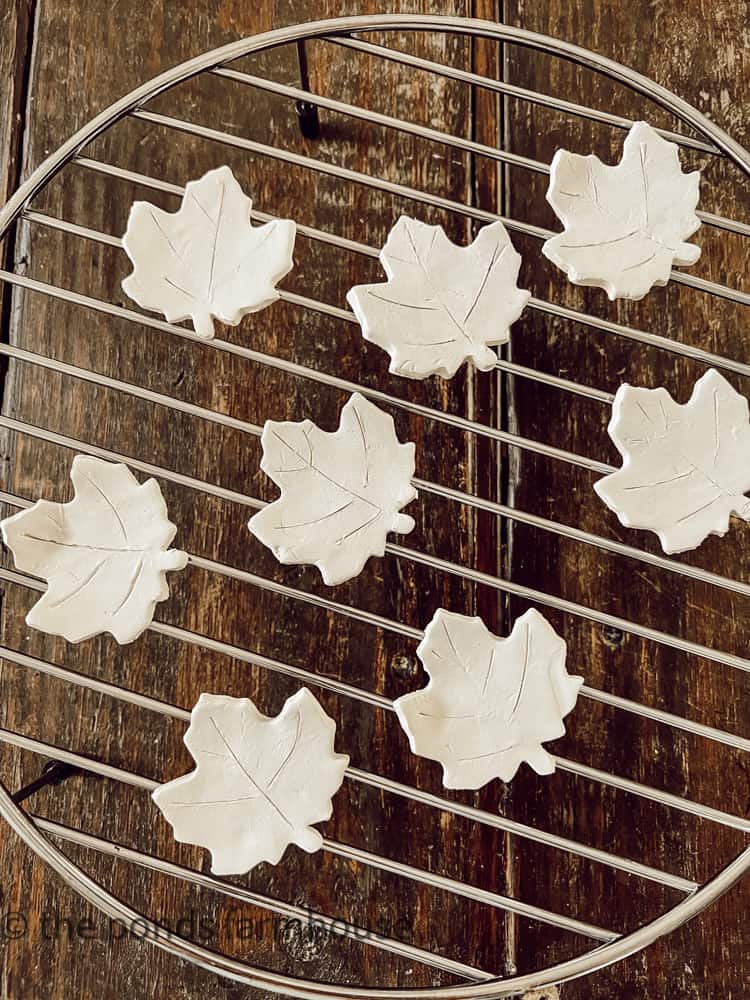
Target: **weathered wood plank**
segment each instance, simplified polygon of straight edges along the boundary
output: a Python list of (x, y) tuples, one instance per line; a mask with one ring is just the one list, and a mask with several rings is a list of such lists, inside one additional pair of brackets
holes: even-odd
[[(747, 25), (740, 7), (662, 6), (655, 15), (647, 4), (603, 8), (550, 4), (522, 5), (511, 0), (505, 7), (509, 22), (586, 44), (657, 79), (710, 114), (740, 141), (747, 143), (747, 50), (735, 44)], [(736, 596), (514, 524), (511, 530), (511, 569), (514, 579), (718, 648), (744, 652), (746, 602)], [(743, 847), (742, 837), (615, 793), (600, 799), (585, 782), (561, 774), (545, 785), (525, 774), (513, 787), (513, 806), (526, 818), (704, 881)], [(568, 618), (562, 620), (574, 668), (594, 686), (734, 732), (746, 732), (750, 709), (745, 677), (734, 671)], [(574, 714), (561, 753), (741, 815), (747, 812), (746, 765), (740, 753), (584, 702)], [(742, 996), (747, 979), (747, 884), (689, 926), (637, 958), (563, 990), (565, 998), (643, 996)], [(612, 391), (623, 381), (645, 386), (665, 385), (684, 402), (701, 366), (585, 328), (531, 314), (514, 330), (513, 360)], [(526, 242), (526, 271), (533, 293), (737, 358), (747, 358), (742, 310), (673, 284), (638, 303), (610, 305), (602, 292), (574, 290), (539, 254), (539, 243)], [(511, 465), (513, 501), (521, 508), (656, 552), (653, 537), (622, 528), (592, 493), (593, 475), (519, 452)], [(613, 463), (617, 457), (606, 436), (607, 408), (516, 380), (512, 388), (514, 426), (520, 433)], [(587, 904), (594, 920), (616, 914), (628, 928), (644, 921), (666, 903), (645, 886), (633, 887), (624, 910), (612, 906), (612, 875), (576, 864), (539, 864), (535, 850), (520, 844), (520, 889), (528, 896), (566, 893)], [(610, 82), (559, 62), (514, 49), (509, 52), (508, 73), (512, 82), (674, 128), (674, 121)], [(593, 149), (610, 162), (620, 157), (621, 133), (508, 100), (506, 114), (512, 150), (548, 162), (558, 146), (586, 152)], [(705, 167), (702, 207), (742, 219), (748, 217), (747, 181), (713, 157), (684, 157)], [(705, 250), (695, 273), (741, 288), (746, 282), (747, 244), (703, 229), (698, 237)], [(747, 578), (746, 525), (735, 524), (726, 538), (709, 540), (689, 561), (730, 576)], [(513, 172), (508, 187), (509, 215), (559, 229), (543, 198), (547, 178)], [(558, 944), (534, 927), (519, 933), (519, 962), (523, 966), (563, 957)], [(650, 36), (664, 44), (643, 44), (646, 24)], [(747, 380), (733, 379), (747, 393)]]
[[(11, 335), (22, 346), (255, 421), (306, 416), (330, 428), (337, 422), (343, 395), (126, 322), (108, 320), (41, 297), (24, 294)], [(127, 31), (121, 10), (98, 10), (96, 19), (62, 5), (43, 11), (34, 81), (39, 114), (30, 124), (29, 167), (92, 113), (95, 105), (191, 52), (300, 16), (288, 4), (227, 14), (224, 6), (206, 1), (190, 18), (165, 17), (152, 47)], [(205, 634), (394, 696), (413, 687), (413, 644), (226, 579), (188, 569), (159, 616)], [(259, 450), (256, 439), (20, 365), (12, 373), (6, 413), (239, 490), (271, 498), (273, 491), (257, 470)], [(180, 183), (226, 161), (251, 191), (259, 207), (378, 245), (401, 210), (443, 222), (455, 239), (465, 239), (466, 224), (375, 193), (137, 122), (122, 122), (90, 150), (97, 157)], [(502, 918), (457, 901), (435, 908), (433, 892), (332, 858), (291, 851), (283, 868), (259, 870), (240, 882), (494, 969), (504, 965)], [(414, 185), (466, 201), (471, 181), (466, 159), (394, 133), (328, 116), (318, 146), (301, 141), (291, 105), (211, 76), (158, 99), (157, 108)], [(21, 622), (32, 595), (9, 587), (4, 619), (5, 642), (188, 707), (203, 689), (250, 695), (274, 713), (297, 685), (232, 660), (150, 635), (122, 651), (103, 639), (74, 648), (31, 634)], [(183, 727), (5, 666), (5, 725), (162, 779), (177, 775), (190, 764), (179, 742)], [(197, 912), (221, 930), (208, 943), (261, 963), (323, 978), (416, 985), (442, 978), (365, 948), (266, 920), (251, 950), (226, 927), (233, 904), (178, 889), (164, 880), (86, 857), (86, 867), (116, 891), (153, 916)], [(426, 868), (502, 891), (505, 837), (347, 783), (326, 835)], [(374, 348), (364, 351), (356, 328), (281, 304), (226, 335), (231, 339), (463, 414), (473, 406), (467, 379), (407, 386), (385, 376), (384, 356)], [(8, 946), (7, 967), (12, 983), (35, 982), (52, 996), (103, 996), (98, 964), (109, 962), (108, 990), (125, 983), (135, 995), (156, 997), (178, 988), (185, 997), (205, 995), (213, 979), (131, 941), (86, 943), (87, 960), (65, 962), (65, 974), (51, 990), (45, 979), (57, 947), (38, 937)], [(402, 71), (383, 77), (379, 63), (319, 44), (309, 52), (314, 86), (395, 113), (407, 95), (428, 121), (470, 135), (472, 106), (466, 88)], [(204, 852), (180, 848), (145, 797), (88, 780), (34, 802), (40, 810), (119, 840), (201, 867)], [(315, 572), (282, 568), (246, 534), (244, 510), (165, 484), (165, 495), (184, 548), (317, 592), (323, 590)], [(372, 563), (358, 580), (336, 591), (336, 599), (421, 626), (437, 605), (473, 610), (472, 586), (390, 559)], [(25, 236), (34, 276), (119, 303), (127, 263), (117, 251), (34, 227)], [(439, 792), (437, 768), (408, 756), (405, 739), (391, 716), (323, 695), (355, 764)], [(107, 232), (122, 233), (132, 197), (154, 194), (71, 167), (39, 198), (39, 209)], [(340, 305), (350, 284), (379, 274), (373, 262), (299, 240), (296, 271), (286, 287)], [(454, 432), (397, 414), (399, 433), (418, 441), (422, 476), (475, 490), (474, 443)], [(427, 500), (417, 511), (418, 528), (408, 543), (461, 562), (494, 557), (467, 513)], [(24, 495), (64, 495), (69, 453), (13, 436), (11, 489)], [(78, 913), (82, 907), (35, 863), (28, 877), (7, 888), (15, 906)], [(418, 49), (433, 58), (470, 64), (466, 40), (421, 38)], [(62, 66), (69, 80), (86, 80), (85, 94), (74, 107), (55, 101)], [(294, 80), (292, 52), (247, 62)], [(4, 771), (20, 783), (34, 771), (28, 758), (3, 754)], [(320, 4), (315, 14), (340, 13), (338, 5)], [(123, 47), (107, 51), (106, 39), (123, 36)], [(141, 738), (122, 740), (128, 726)], [(469, 13), (458, 1), (450, 10)]]
[[(20, 165), (27, 105), (35, 4), (30, 0), (9, 5), (0, 13), (0, 79), (3, 84), (0, 94), (0, 199), (3, 203), (18, 184), (21, 173)], [(10, 290), (4, 286), (0, 291), (0, 312), (2, 327), (7, 325), (11, 299)], [(13, 252), (12, 240), (7, 240), (3, 246), (0, 259), (5, 267), (12, 262)], [(3, 357), (0, 361), (0, 381), (4, 380), (7, 363)]]
[(27, 95), (28, 73), (31, 51), (32, 16), (33, 4), (30, 0), (6, 6), (0, 13), (0, 78), (4, 82), (0, 100), (0, 194), (5, 201), (18, 182), (20, 151), (23, 118), (26, 112), (25, 103)]

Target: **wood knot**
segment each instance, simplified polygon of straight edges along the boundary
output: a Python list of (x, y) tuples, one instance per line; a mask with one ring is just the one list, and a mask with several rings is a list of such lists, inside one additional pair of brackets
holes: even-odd
[(280, 946), (287, 955), (295, 960), (306, 963), (316, 961), (326, 951), (330, 936), (330, 931), (323, 921), (315, 919), (312, 913), (303, 918), (291, 918), (281, 921), (278, 931), (278, 941)]
[(623, 631), (612, 626), (606, 625), (602, 627), (602, 637), (605, 644), (611, 648), (616, 649), (622, 646), (625, 640), (625, 635)]
[(402, 653), (394, 655), (391, 660), (390, 667), (393, 672), (399, 676), (407, 679), (411, 679), (417, 676), (419, 669), (418, 664), (415, 657)]

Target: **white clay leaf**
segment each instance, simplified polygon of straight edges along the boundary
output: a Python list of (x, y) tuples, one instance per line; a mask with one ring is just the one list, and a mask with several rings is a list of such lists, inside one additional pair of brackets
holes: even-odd
[(190, 318), (199, 337), (209, 339), (214, 336), (213, 317), (228, 325), (237, 325), (244, 315), (260, 310), (279, 298), (275, 285), (294, 267), (292, 258), (296, 227), (293, 221), (277, 219), (257, 227), (251, 225), (250, 214), (252, 203), (245, 195), (229, 168), (225, 166), (208, 172), (201, 179), (187, 184), (181, 206), (175, 213), (169, 213), (147, 202), (135, 202), (131, 209), (123, 245), (135, 269), (122, 283), (123, 290), (143, 308), (163, 313), (169, 322), (175, 323)]
[(702, 224), (695, 212), (699, 195), (700, 172), (682, 173), (677, 146), (663, 138), (645, 122), (635, 123), (626, 137), (621, 162), (614, 166), (605, 165), (594, 155), (583, 156), (559, 149), (553, 158), (547, 199), (565, 228), (563, 232), (545, 241), (542, 252), (566, 273), (571, 283), (603, 288), (610, 298), (640, 299), (653, 287), (667, 284), (672, 266), (693, 265), (701, 255), (699, 246), (685, 242)]
[(32, 507), (1, 521), (3, 537), (20, 570), (48, 580), (48, 589), (27, 615), (27, 624), (75, 643), (103, 632), (110, 632), (120, 644), (132, 641), (151, 623), (156, 603), (169, 597), (165, 573), (186, 566), (187, 554), (169, 548), (177, 528), (168, 520), (165, 502), (155, 479), (140, 484), (125, 465), (106, 462), (92, 457), (76, 455), (70, 473), (76, 498), (65, 504), (40, 500)]
[(192, 772), (158, 787), (152, 797), (172, 827), (176, 841), (207, 847), (212, 856), (212, 871), (217, 875), (244, 874), (263, 861), (276, 865), (290, 843), (312, 853), (322, 848), (322, 835), (311, 825), (331, 818), (333, 795), (339, 790), (350, 758), (334, 751), (335, 724), (305, 687), (286, 701), (277, 717), (263, 716), (250, 700), (203, 693), (193, 710), (184, 741), (197, 766)]
[(355, 392), (342, 409), (339, 430), (325, 433), (308, 419), (299, 423), (266, 421), (261, 439), (263, 448), (262, 470), (281, 488), (281, 497), (250, 518), (249, 530), (285, 564), (316, 564), (328, 585), (336, 585), (359, 574), (371, 555), (383, 556), (388, 532), (408, 533), (414, 528), (413, 518), (398, 512), (418, 495), (411, 484), (415, 469), (415, 444), (399, 444), (392, 417)]
[(750, 520), (750, 500), (742, 494), (750, 489), (750, 421), (747, 401), (716, 370), (710, 370), (697, 381), (687, 404), (677, 404), (665, 388), (647, 389), (621, 385), (616, 394), (608, 433), (624, 459), (621, 469), (596, 482), (595, 491), (626, 526), (656, 531), (665, 552), (674, 553), (696, 548), (709, 534), (725, 535), (732, 512)]
[(393, 228), (379, 256), (389, 281), (353, 287), (346, 296), (361, 326), (363, 337), (391, 354), (390, 372), (419, 380), (434, 374), (446, 379), (452, 377), (463, 363), (470, 360), (482, 371), (492, 370), (498, 358), (489, 346), (508, 342), (510, 325), (519, 318), (531, 295), (516, 286), (521, 261), (501, 221), (483, 227), (472, 244), (463, 248), (452, 243), (441, 228), (402, 216)]
[(442, 763), (445, 788), (478, 789), (496, 777), (509, 782), (524, 760), (541, 775), (554, 772), (554, 760), (543, 748), (541, 743), (561, 737), (566, 732), (562, 720), (574, 707), (583, 678), (568, 675), (565, 668), (566, 644), (541, 614), (532, 608), (518, 619), (507, 639), (493, 635), (480, 618), (460, 615), (439, 609), (428, 626), (417, 652), (431, 680), (425, 688), (397, 699), (394, 706), (414, 753)]

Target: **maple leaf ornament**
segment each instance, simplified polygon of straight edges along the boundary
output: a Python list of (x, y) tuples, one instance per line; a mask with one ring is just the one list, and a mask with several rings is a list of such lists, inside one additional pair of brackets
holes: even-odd
[(184, 741), (197, 766), (194, 771), (160, 786), (151, 794), (154, 801), (172, 827), (176, 841), (206, 847), (211, 853), (213, 872), (218, 875), (243, 874), (263, 861), (276, 865), (290, 843), (312, 853), (323, 846), (322, 836), (312, 825), (332, 817), (332, 798), (341, 786), (349, 758), (334, 751), (335, 724), (305, 687), (286, 701), (277, 717), (265, 717), (250, 700), (203, 693), (193, 710)]
[(263, 450), (261, 468), (281, 489), (281, 496), (249, 519), (249, 530), (285, 564), (316, 564), (326, 584), (335, 586), (359, 574), (371, 555), (383, 556), (388, 532), (409, 533), (414, 527), (414, 519), (399, 510), (418, 496), (411, 482), (415, 469), (415, 444), (398, 442), (392, 417), (355, 392), (342, 409), (338, 431), (324, 432), (308, 419), (298, 423), (266, 421), (261, 438)]
[(568, 675), (565, 668), (566, 644), (541, 614), (532, 608), (518, 619), (507, 639), (493, 635), (479, 617), (469, 617), (439, 609), (426, 629), (417, 653), (431, 679), (426, 687), (394, 701), (396, 711), (413, 753), (442, 763), (444, 787), (452, 789), (478, 789), (496, 777), (510, 782), (524, 760), (539, 774), (551, 774), (555, 768), (554, 759), (541, 747), (543, 742), (561, 737), (566, 730), (561, 719), (573, 709), (583, 678)]
[(677, 404), (665, 388), (645, 389), (622, 384), (616, 393), (608, 433), (623, 458), (622, 468), (595, 483), (595, 491), (625, 526), (655, 531), (666, 553), (676, 553), (697, 547), (709, 534), (725, 535), (731, 513), (750, 520), (750, 500), (743, 494), (750, 489), (750, 421), (748, 403), (716, 370), (709, 370), (696, 382), (688, 403)]
[(361, 326), (363, 337), (387, 351), (391, 358), (389, 372), (420, 380), (433, 374), (450, 379), (464, 362), (471, 360), (482, 372), (494, 369), (498, 358), (490, 346), (508, 342), (511, 324), (519, 318), (531, 294), (516, 287), (521, 260), (501, 221), (483, 227), (471, 245), (461, 248), (450, 241), (441, 226), (431, 226), (403, 215), (392, 229), (379, 257), (389, 281), (352, 287), (346, 296)]
[(624, 142), (622, 160), (615, 166), (604, 165), (595, 154), (584, 156), (559, 149), (553, 158), (547, 200), (564, 226), (563, 232), (545, 241), (542, 253), (564, 271), (573, 284), (603, 288), (611, 298), (641, 299), (652, 287), (666, 285), (673, 265), (686, 266), (694, 264), (700, 256), (700, 247), (685, 241), (701, 226), (695, 211), (699, 195), (700, 172), (682, 173), (677, 145), (666, 140), (645, 122), (637, 122), (630, 130)]
[(28, 625), (75, 643), (107, 631), (120, 643), (132, 642), (151, 622), (156, 604), (169, 596), (165, 572), (183, 568), (187, 562), (186, 553), (168, 548), (177, 529), (167, 518), (166, 506), (157, 482), (153, 478), (140, 485), (125, 465), (106, 462), (92, 457), (76, 455), (70, 473), (76, 497), (66, 505), (40, 499), (34, 506), (1, 521), (4, 542), (12, 550), (17, 568), (48, 581), (48, 589), (27, 614)]
[(163, 313), (171, 324), (191, 318), (196, 334), (210, 340), (214, 335), (214, 317), (229, 325), (237, 325), (244, 315), (260, 310), (280, 298), (275, 286), (292, 268), (296, 226), (293, 221), (277, 219), (257, 227), (252, 226), (250, 218), (252, 203), (244, 194), (228, 166), (222, 166), (187, 184), (179, 211), (169, 213), (147, 202), (135, 202), (131, 208), (123, 246), (135, 269), (122, 283), (123, 291), (143, 308)]

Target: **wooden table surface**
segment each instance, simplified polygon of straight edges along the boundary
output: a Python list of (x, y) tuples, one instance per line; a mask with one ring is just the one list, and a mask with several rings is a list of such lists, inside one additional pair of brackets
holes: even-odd
[[(0, 203), (50, 151), (108, 103), (169, 66), (223, 43), (294, 21), (387, 10), (378, 3), (274, 0), (17, 0), (0, 10)], [(432, 496), (410, 507), (418, 525), (406, 544), (460, 564), (746, 657), (747, 598)], [(557, 850), (347, 781), (325, 836), (615, 930), (630, 930), (674, 903), (679, 894)], [(494, 782), (475, 796), (442, 792), (438, 765), (412, 757), (394, 717), (316, 688), (354, 765), (691, 878), (705, 881), (743, 848), (742, 834), (560, 772), (545, 780), (523, 768), (510, 786)], [(627, 4), (561, 0), (394, 0), (386, 9), (482, 17), (556, 35), (624, 62), (670, 88), (750, 146), (750, 21), (740, 0), (632, 0)], [(13, 834), (1, 836), (2, 1000), (243, 999), (254, 992), (187, 965), (130, 935), (113, 939), (106, 921), (59, 881)], [(345, 396), (341, 392), (201, 345), (32, 292), (10, 295), (2, 288), (2, 341), (258, 423), (307, 416), (332, 429)], [(320, 140), (302, 140), (290, 101), (209, 75), (158, 98), (154, 109), (555, 229), (542, 176), (324, 111)], [(368, 926), (500, 975), (547, 966), (587, 947), (579, 936), (434, 890), (326, 853), (311, 857), (291, 848), (277, 869), (264, 865), (237, 883)], [(605, 431), (609, 407), (529, 381), (461, 371), (452, 381), (405, 382), (387, 374), (385, 356), (342, 320), (279, 303), (221, 334), (229, 340), (609, 463), (616, 457)], [(158, 619), (394, 698), (423, 684), (412, 641), (192, 566), (176, 579)], [(255, 437), (25, 363), (4, 368), (3, 414), (240, 492), (271, 499)], [(401, 211), (444, 225), (452, 239), (466, 241), (477, 226), (454, 214), (140, 121), (124, 120), (87, 151), (100, 160), (181, 184), (226, 161), (261, 209), (378, 246)], [(623, 132), (588, 122), (320, 42), (309, 46), (312, 89), (547, 162), (560, 145), (617, 159)], [(145, 914), (197, 935), (206, 920), (208, 946), (293, 974), (380, 985), (450, 983), (451, 977), (299, 925), (82, 849), (65, 848), (86, 871)], [(202, 690), (251, 696), (273, 714), (298, 685), (233, 657), (151, 632), (124, 649), (104, 637), (73, 647), (24, 626), (34, 592), (11, 584), (2, 586), (2, 642), (9, 647), (189, 708)], [(417, 442), (419, 476), (658, 553), (651, 535), (625, 530), (594, 496), (590, 471), (393, 410), (400, 437)], [(2, 661), (1, 726), (163, 781), (189, 769), (182, 724)], [(747, 677), (741, 671), (551, 610), (548, 617), (569, 643), (569, 668), (595, 687), (745, 736), (750, 718)], [(554, 752), (739, 815), (748, 816), (750, 769), (742, 752), (582, 699)], [(742, 1000), (750, 982), (747, 880), (695, 921), (642, 954), (559, 990), (564, 1000)], [(623, 381), (665, 387), (684, 402), (703, 365), (531, 309), (515, 327), (508, 355), (515, 362), (612, 391)], [(612, 305), (601, 292), (568, 287), (530, 237), (512, 237), (524, 257), (521, 283), (537, 296), (748, 361), (745, 308), (672, 283), (638, 303)], [(334, 592), (335, 599), (422, 628), (438, 606), (482, 617), (503, 634), (529, 604), (453, 575), (389, 555)], [(666, 114), (590, 73), (530, 52), (435, 35), (386, 39), (437, 61), (672, 128)], [(177, 845), (144, 793), (103, 780), (78, 778), (29, 800), (33, 812), (206, 872), (205, 851)], [(328, 593), (312, 568), (282, 567), (244, 529), (247, 510), (163, 480), (179, 547), (311, 592)], [(3, 249), (5, 265), (52, 284), (128, 306), (120, 286), (128, 264), (116, 248), (25, 223)], [(37, 210), (119, 236), (135, 196), (174, 208), (173, 196), (70, 166), (39, 195)], [(3, 432), (1, 488), (29, 498), (68, 499), (70, 449)], [(285, 288), (341, 307), (350, 285), (379, 276), (375, 261), (301, 238)], [(703, 208), (748, 221), (748, 186), (736, 170), (716, 157), (687, 151), (684, 163), (704, 168)], [(750, 241), (704, 226), (697, 275), (747, 289)], [(712, 538), (684, 561), (746, 581), (750, 576), (750, 526), (735, 521), (725, 539)], [(37, 776), (40, 759), (3, 746), (0, 777), (12, 789)], [(249, 70), (296, 84), (294, 53), (286, 48), (243, 62)], [(23, 934), (5, 920), (12, 913), (25, 915)], [(729, 376), (737, 389), (750, 394), (750, 379)]]

